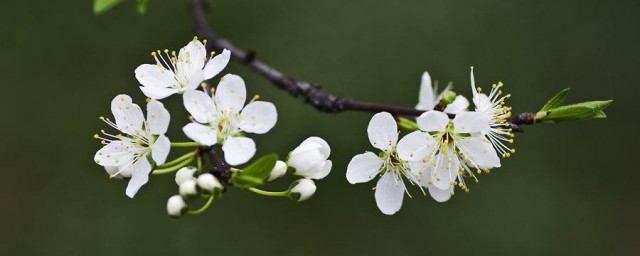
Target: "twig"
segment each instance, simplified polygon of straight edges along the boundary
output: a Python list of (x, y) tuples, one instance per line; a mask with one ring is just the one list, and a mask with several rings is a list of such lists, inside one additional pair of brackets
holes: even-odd
[[(254, 52), (246, 52), (236, 47), (228, 41), (212, 32), (203, 13), (206, 6), (206, 0), (190, 0), (190, 5), (191, 15), (193, 16), (197, 34), (209, 42), (206, 46), (208, 51), (214, 51), (221, 52), (224, 48), (230, 51), (232, 57), (249, 67), (279, 88), (286, 91), (292, 96), (296, 98), (301, 98), (307, 103), (311, 105), (319, 111), (331, 113), (338, 113), (346, 111), (353, 111), (378, 112), (386, 111), (394, 115), (420, 116), (424, 111), (406, 107), (357, 101), (350, 98), (345, 98), (325, 92), (320, 85), (315, 83), (302, 81), (287, 76), (275, 69), (257, 59)], [(509, 125), (515, 132), (523, 132), (519, 125), (524, 124), (533, 124), (534, 113), (523, 113), (514, 116), (508, 119)]]

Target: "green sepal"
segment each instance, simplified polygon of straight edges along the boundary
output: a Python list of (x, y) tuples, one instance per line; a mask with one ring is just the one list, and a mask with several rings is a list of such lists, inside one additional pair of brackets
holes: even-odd
[(101, 14), (111, 9), (117, 5), (125, 1), (126, 0), (94, 0), (93, 10), (94, 14)]
[(402, 128), (406, 130), (413, 131), (419, 130), (417, 123), (408, 119), (400, 117), (399, 120), (398, 124), (400, 128)]
[(547, 102), (539, 111), (540, 112), (544, 112), (557, 107), (558, 106), (564, 101), (568, 94), (570, 90), (570, 88), (566, 88), (558, 93)]
[(247, 188), (256, 186), (264, 184), (268, 178), (275, 165), (278, 158), (278, 154), (270, 154), (262, 157), (255, 161), (250, 165), (246, 167), (242, 170), (233, 174), (230, 180), (231, 184), (237, 187), (243, 188)]
[(537, 120), (542, 121), (549, 121), (553, 122), (570, 121), (575, 121), (591, 119), (596, 118), (606, 118), (606, 114), (602, 111), (606, 108), (612, 103), (612, 100), (605, 101), (592, 101), (579, 103), (577, 104), (562, 106), (550, 109), (544, 113), (544, 115)]

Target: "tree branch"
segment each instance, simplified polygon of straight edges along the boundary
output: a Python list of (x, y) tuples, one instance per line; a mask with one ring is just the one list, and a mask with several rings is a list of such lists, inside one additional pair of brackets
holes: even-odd
[[(320, 85), (315, 83), (302, 81), (287, 76), (275, 69), (257, 59), (254, 52), (246, 52), (236, 47), (228, 41), (212, 32), (204, 14), (204, 10), (207, 4), (205, 0), (190, 0), (190, 10), (193, 17), (197, 34), (209, 42), (206, 46), (208, 51), (212, 51), (221, 52), (224, 48), (230, 51), (232, 57), (249, 67), (279, 88), (288, 92), (292, 97), (301, 98), (308, 104), (320, 111), (331, 113), (338, 113), (346, 111), (362, 111), (375, 113), (385, 111), (395, 115), (419, 116), (426, 111), (399, 106), (357, 101), (350, 98), (345, 98), (325, 92)], [(532, 113), (523, 113), (514, 116), (508, 119), (509, 125), (515, 132), (523, 132), (519, 125), (524, 124), (533, 124), (535, 115)], [(451, 118), (456, 115), (450, 115)]]

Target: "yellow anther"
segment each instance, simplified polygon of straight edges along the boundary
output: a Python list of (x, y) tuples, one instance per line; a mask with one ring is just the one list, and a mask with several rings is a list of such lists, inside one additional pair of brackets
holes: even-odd
[(211, 56), (215, 55), (215, 51), (211, 51)]
[(125, 97), (121, 97), (120, 99), (121, 101), (125, 101)]
[(261, 97), (259, 95), (255, 95), (253, 98), (254, 101), (259, 99)]
[(450, 191), (450, 195), (452, 196), (456, 193), (454, 191)]
[(200, 84), (200, 85), (203, 89), (207, 87), (207, 84), (203, 82), (203, 83)]
[(98, 134), (94, 134), (94, 136), (92, 136), (96, 139), (100, 138), (99, 137), (99, 135)]
[(478, 174), (481, 174), (482, 172), (479, 168), (477, 171)]
[(431, 185), (432, 185), (432, 181), (428, 181), (428, 184)]
[(106, 145), (107, 144), (106, 141), (102, 140), (101, 143), (102, 145)]
[(116, 134), (116, 137), (121, 139), (122, 137), (123, 139), (123, 135), (122, 134), (118, 134), (117, 136)]
[(489, 174), (490, 172), (490, 170), (489, 169), (485, 169), (485, 173)]
[(481, 87), (477, 87), (477, 91), (480, 92), (482, 91), (482, 88)]
[(203, 44), (206, 44), (207, 43), (207, 39), (204, 39), (203, 42)]
[(193, 116), (189, 116), (188, 118), (191, 122), (192, 121), (194, 120)]
[(103, 134), (107, 133), (105, 131), (101, 129), (100, 132)]
[(152, 99), (151, 98), (146, 98), (145, 100), (148, 104)]
[(515, 149), (511, 149), (511, 152), (512, 154), (516, 152)]
[(151, 52), (151, 56), (155, 57), (157, 55), (156, 52)]
[(212, 87), (210, 90), (210, 93), (213, 94), (214, 94), (215, 90), (216, 89)]
[(172, 51), (171, 54), (172, 56), (176, 56), (176, 52), (174, 51)]
[(199, 40), (198, 39), (198, 37), (196, 36), (194, 36), (193, 41)]
[(167, 54), (169, 53), (169, 50), (168, 49), (164, 49), (164, 53)]

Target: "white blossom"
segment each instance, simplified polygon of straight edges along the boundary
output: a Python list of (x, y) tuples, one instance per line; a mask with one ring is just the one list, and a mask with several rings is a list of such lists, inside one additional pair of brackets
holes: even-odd
[(476, 87), (474, 77), (473, 68), (472, 66), (470, 76), (473, 95), (473, 102), (475, 106), (475, 111), (484, 114), (486, 125), (481, 131), (491, 142), (495, 149), (499, 152), (502, 157), (508, 157), (515, 152), (515, 149), (510, 148), (507, 143), (513, 143), (514, 134), (508, 124), (507, 120), (511, 115), (511, 107), (505, 106), (505, 100), (510, 98), (510, 94), (502, 96), (502, 91), (503, 83), (493, 84), (488, 96), (480, 91), (482, 91), (481, 87)]
[(370, 122), (367, 130), (369, 139), (372, 145), (377, 148), (383, 151), (379, 154), (368, 152), (354, 156), (348, 165), (346, 175), (347, 180), (352, 184), (367, 182), (377, 176), (381, 176), (377, 183), (375, 190), (375, 197), (377, 206), (384, 214), (391, 215), (397, 212), (401, 207), (406, 188), (402, 177), (406, 177), (410, 182), (416, 179), (409, 169), (409, 165), (399, 157), (400, 148), (396, 146), (398, 139), (398, 132), (397, 125), (393, 117), (388, 112), (382, 112), (374, 115)]
[(223, 186), (216, 177), (209, 173), (206, 173), (199, 176), (198, 176), (197, 180), (197, 184), (200, 189), (209, 193), (213, 193), (219, 191), (220, 191), (224, 188)]
[(165, 50), (162, 52), (159, 50), (150, 54), (155, 58), (156, 64), (144, 64), (135, 69), (135, 76), (141, 85), (141, 89), (146, 96), (153, 99), (162, 99), (174, 94), (196, 89), (204, 80), (210, 79), (222, 71), (229, 61), (230, 57), (230, 52), (226, 49), (220, 54), (214, 57), (213, 51), (208, 59), (205, 45), (194, 37), (194, 39), (181, 49), (177, 55), (174, 51)]
[(287, 164), (284, 161), (278, 160), (270, 173), (270, 175), (267, 181), (270, 182), (275, 180), (285, 175), (288, 168)]
[(464, 181), (463, 176), (467, 175), (477, 180), (474, 174), (474, 170), (480, 171), (484, 170), (488, 172), (488, 168), (500, 167), (500, 160), (491, 144), (480, 132), (485, 125), (482, 113), (472, 112), (461, 112), (452, 120), (444, 113), (437, 111), (428, 111), (420, 116), (417, 121), (420, 131), (413, 132), (404, 137), (399, 143), (398, 155), (403, 159), (410, 161), (410, 168), (417, 177), (416, 182), (427, 188), (436, 201), (445, 201), (449, 198), (445, 194), (453, 194), (454, 185), (458, 184), (463, 190), (468, 190)]
[(195, 179), (194, 174), (196, 172), (196, 168), (192, 167), (183, 167), (176, 172), (175, 181), (178, 186), (182, 184), (184, 182), (188, 180), (193, 180)]
[[(428, 72), (424, 72), (422, 76), (420, 89), (419, 94), (419, 102), (416, 107), (416, 109), (421, 110), (434, 110), (435, 106), (440, 102), (444, 93), (452, 89), (451, 85), (446, 86), (443, 91), (439, 93), (437, 91), (438, 89), (437, 82), (435, 88), (432, 84), (431, 78)], [(469, 105), (469, 101), (462, 95), (458, 95), (452, 103), (448, 104), (444, 110), (444, 112), (454, 114), (462, 112), (466, 110)]]
[(223, 77), (212, 96), (205, 92), (194, 90), (185, 92), (183, 99), (185, 107), (195, 120), (182, 128), (186, 136), (195, 141), (208, 146), (221, 143), (224, 153), (225, 161), (231, 165), (239, 165), (247, 162), (255, 154), (256, 146), (253, 140), (242, 135), (246, 133), (264, 134), (274, 127), (277, 120), (277, 112), (275, 106), (271, 103), (263, 101), (252, 100), (245, 107), (246, 95), (245, 83), (240, 76), (229, 74)]
[(179, 185), (179, 194), (185, 198), (189, 198), (198, 195), (197, 184), (195, 179), (191, 179), (193, 180), (187, 180), (183, 182)]
[(288, 165), (294, 168), (293, 174), (311, 179), (321, 179), (325, 177), (329, 174), (332, 167), (332, 161), (327, 159), (329, 158), (331, 150), (327, 142), (321, 138), (317, 137), (309, 137), (300, 144), (300, 145), (290, 152), (287, 162)]
[(175, 195), (171, 197), (170, 197), (167, 202), (167, 211), (170, 216), (175, 217), (179, 217), (183, 215), (187, 210), (187, 205), (183, 198), (179, 195)]
[(301, 179), (297, 181), (295, 181), (293, 186), (290, 190), (290, 192), (289, 197), (293, 200), (300, 202), (308, 199), (314, 194), (317, 188), (313, 180), (309, 179)]
[(164, 108), (163, 104), (155, 100), (150, 100), (147, 105), (147, 118), (146, 121), (139, 105), (134, 104), (129, 96), (123, 94), (115, 97), (111, 103), (111, 110), (115, 119), (115, 123), (107, 118), (100, 117), (107, 124), (123, 133), (123, 134), (112, 135), (103, 131), (101, 135), (96, 134), (94, 138), (101, 139), (105, 146), (96, 153), (94, 159), (97, 164), (104, 166), (111, 177), (118, 177), (131, 178), (126, 189), (126, 196), (133, 197), (142, 186), (147, 183), (153, 166), (149, 161), (149, 156), (158, 166), (165, 162), (170, 150), (170, 141), (165, 135), (169, 124), (170, 118), (169, 112)]

